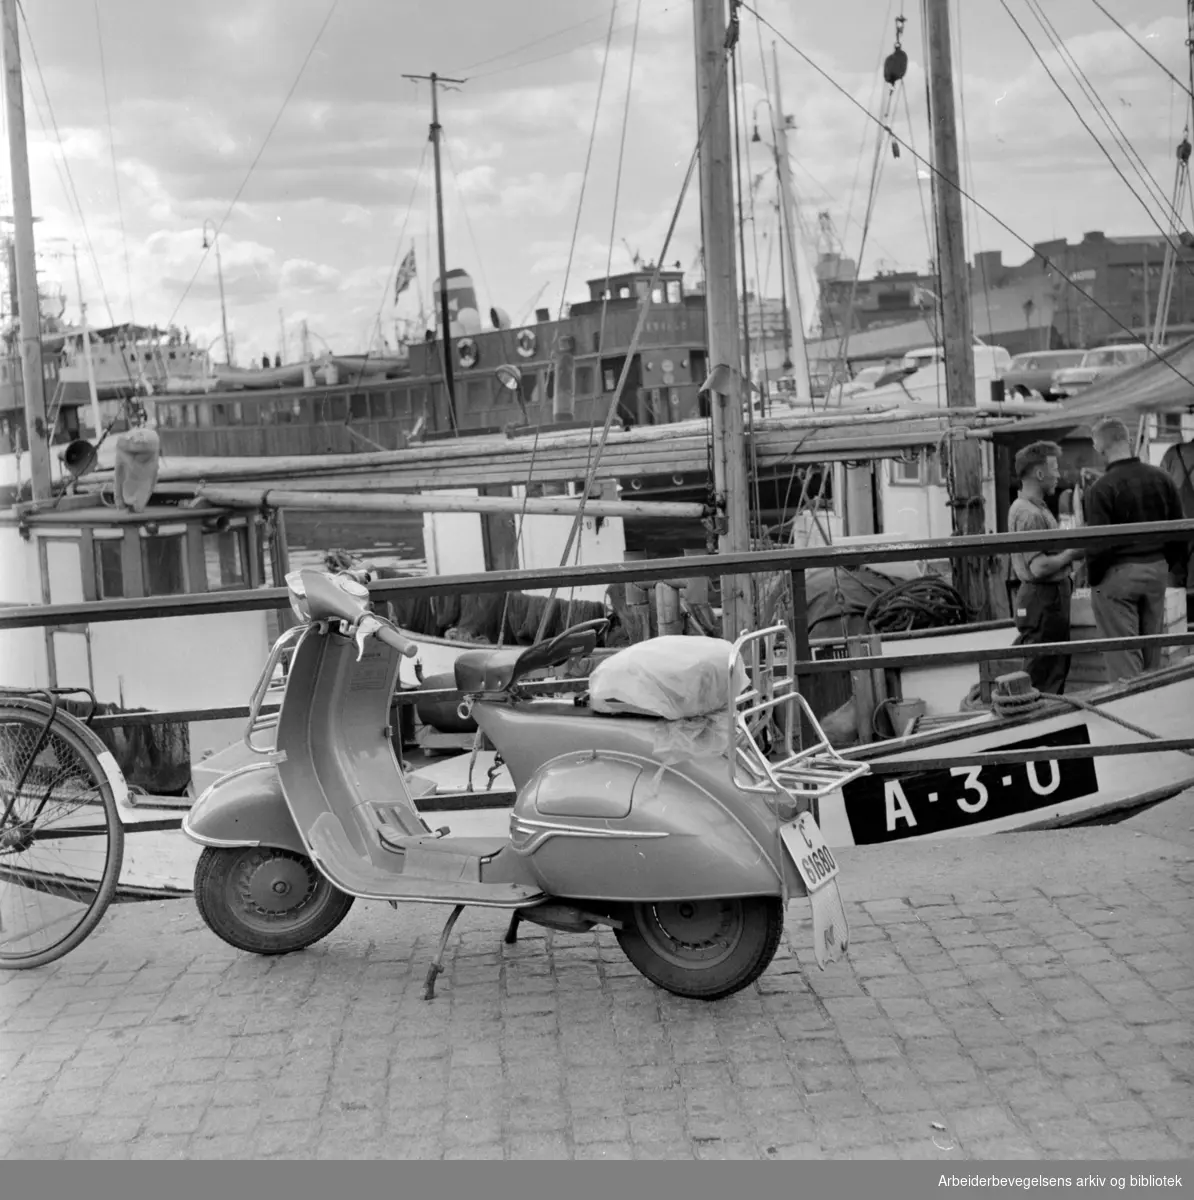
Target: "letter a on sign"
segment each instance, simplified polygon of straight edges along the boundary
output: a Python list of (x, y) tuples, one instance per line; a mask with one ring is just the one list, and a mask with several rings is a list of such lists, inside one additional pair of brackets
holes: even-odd
[(915, 827), (917, 823), (899, 781), (894, 779), (884, 782), (884, 792), (886, 815), (886, 826), (889, 833), (894, 832), (897, 820), (903, 819), (909, 827)]

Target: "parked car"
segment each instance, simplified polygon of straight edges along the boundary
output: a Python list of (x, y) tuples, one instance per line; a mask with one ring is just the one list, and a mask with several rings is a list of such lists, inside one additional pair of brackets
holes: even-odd
[(1145, 343), (1129, 343), (1120, 345), (1093, 348), (1085, 352), (1078, 366), (1062, 368), (1053, 375), (1052, 389), (1060, 397), (1073, 396), (1091, 385), (1097, 380), (1117, 373), (1148, 360), (1152, 354), (1151, 348)]
[(1061, 369), (1079, 366), (1086, 352), (1079, 350), (1055, 350), (1026, 353), (1014, 357), (1003, 377), (1006, 394), (1029, 398), (1034, 392), (1047, 401), (1054, 401), (1060, 398), (1053, 390), (1054, 375)]

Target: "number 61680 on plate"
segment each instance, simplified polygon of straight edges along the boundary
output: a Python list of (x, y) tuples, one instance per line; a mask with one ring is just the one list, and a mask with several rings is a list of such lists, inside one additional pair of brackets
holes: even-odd
[(780, 827), (781, 838), (809, 892), (818, 890), (837, 876), (839, 868), (816, 823), (810, 813), (800, 813), (795, 821)]

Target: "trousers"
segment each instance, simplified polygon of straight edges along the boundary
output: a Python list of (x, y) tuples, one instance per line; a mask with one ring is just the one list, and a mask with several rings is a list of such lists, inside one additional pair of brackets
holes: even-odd
[[(1113, 564), (1092, 591), (1092, 607), (1099, 637), (1106, 638), (1161, 634), (1164, 629), (1166, 587), (1168, 583), (1168, 567), (1165, 561), (1141, 562), (1128, 561)], [(1161, 663), (1161, 647), (1148, 647), (1105, 652), (1109, 681), (1132, 678), (1144, 671), (1156, 669)]]
[[(1015, 623), (1019, 632), (1014, 646), (1070, 641), (1070, 605), (1073, 583), (1067, 579), (1056, 582), (1022, 582), (1016, 592), (1014, 600)], [(1034, 688), (1043, 693), (1062, 694), (1069, 671), (1070, 657), (1065, 655), (1033, 656), (1027, 660), (1026, 669)]]

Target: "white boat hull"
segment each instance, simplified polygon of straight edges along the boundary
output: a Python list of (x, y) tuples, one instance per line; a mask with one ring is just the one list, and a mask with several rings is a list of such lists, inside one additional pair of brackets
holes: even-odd
[(1194, 756), (1178, 751), (1062, 759), (1023, 764), (914, 768), (916, 762), (1051, 744), (1094, 747), (1151, 741), (1146, 735), (1117, 723), (1113, 718), (1123, 719), (1163, 740), (1190, 737), (1190, 713), (1194, 706), (1194, 662), (1185, 662), (1128, 685), (1110, 685), (1080, 696), (1099, 711), (1067, 708), (1015, 720), (990, 717), (960, 726), (847, 752), (849, 758), (879, 758), (910, 763), (907, 775), (873, 774), (855, 781), (821, 801), (820, 823), (828, 844), (839, 847), (909, 840), (933, 840), (1062, 826), (1147, 804), (1194, 785)]
[[(1194, 756), (1178, 751), (1042, 761), (1032, 765), (916, 768), (915, 763), (1040, 744), (1102, 746), (1151, 740), (1111, 719), (1118, 717), (1167, 739), (1190, 736), (1189, 714), (1194, 708), (1194, 662), (1187, 662), (1130, 685), (1118, 685), (1083, 694), (1100, 711), (1070, 710), (1011, 720), (989, 718), (848, 752), (847, 756), (908, 762), (907, 774), (870, 774), (821, 800), (820, 823), (827, 842), (833, 847), (966, 837), (1071, 824), (1162, 800), (1194, 784)], [(507, 769), (501, 765), (490, 783), (494, 752), (480, 751), (471, 768), (468, 752), (417, 768), (415, 777), (436, 787), (416, 801), (423, 818), (432, 829), (447, 825), (455, 836), (505, 837), (515, 789)], [(127, 896), (189, 893), (200, 848), (181, 833), (182, 808), (153, 805), (152, 798), (141, 797), (136, 804), (122, 803), (119, 809), (126, 833), (120, 892)], [(232, 767), (232, 759), (208, 766), (212, 779)], [(102, 848), (96, 845), (93, 874), (98, 877)]]

